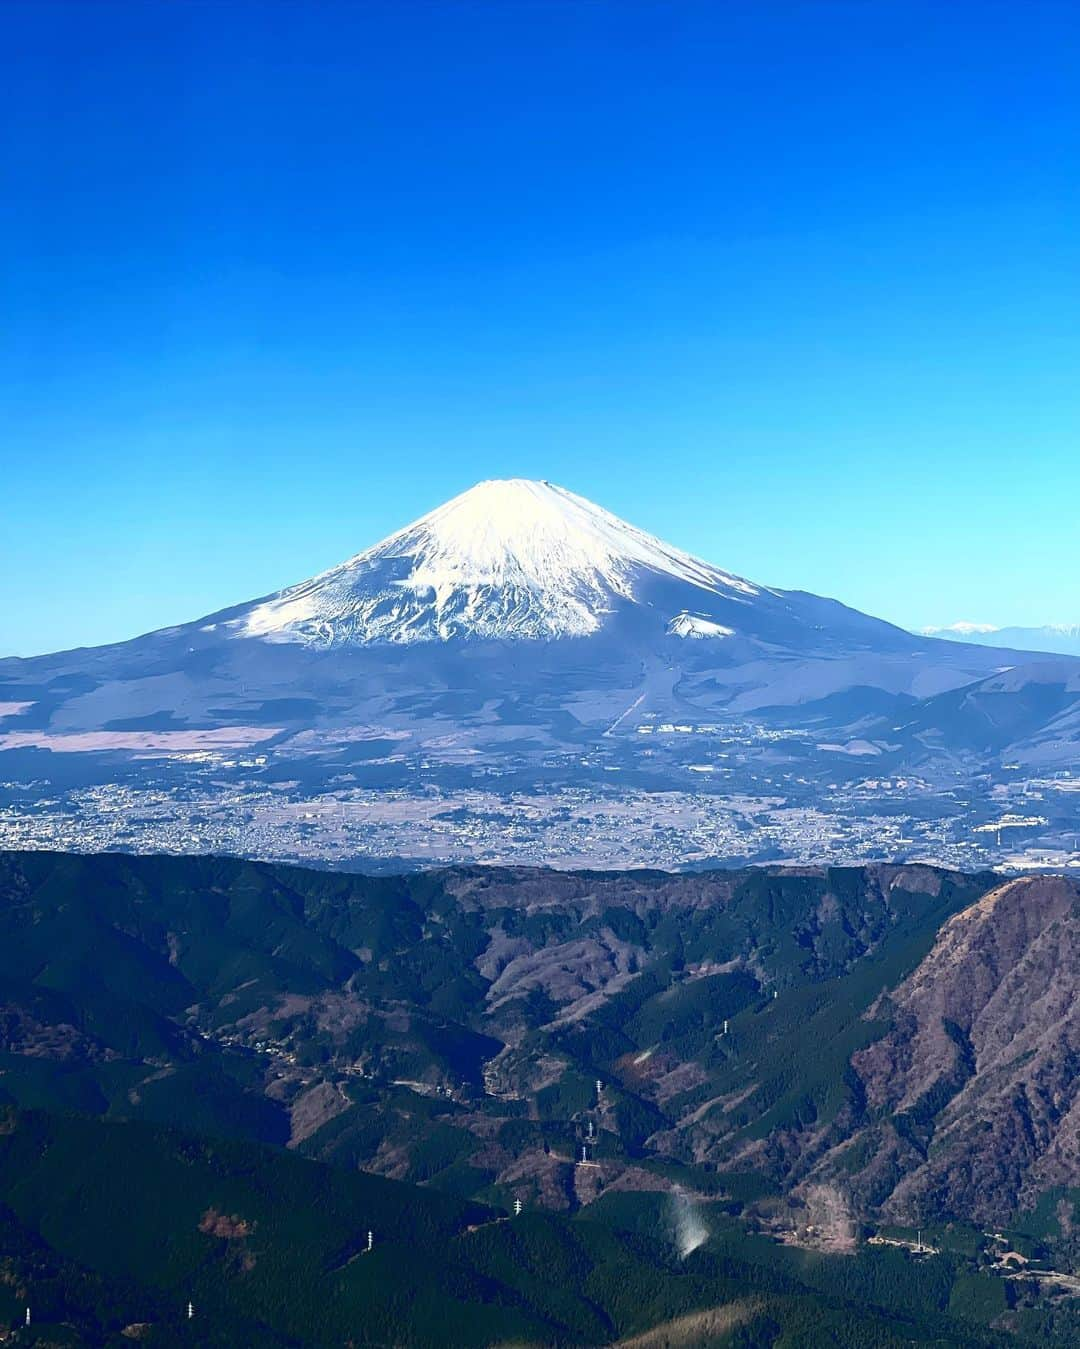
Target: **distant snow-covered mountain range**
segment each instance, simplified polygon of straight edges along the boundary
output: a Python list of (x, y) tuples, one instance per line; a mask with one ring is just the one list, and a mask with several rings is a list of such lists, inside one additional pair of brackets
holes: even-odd
[(961, 621), (947, 626), (929, 626), (919, 629), (923, 635), (950, 640), (1030, 651), (1080, 656), (1080, 624), (1051, 624), (1036, 626), (999, 626)]

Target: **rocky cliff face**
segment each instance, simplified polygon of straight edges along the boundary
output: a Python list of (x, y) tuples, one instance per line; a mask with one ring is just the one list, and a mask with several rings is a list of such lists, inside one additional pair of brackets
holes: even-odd
[(1050, 1187), (1080, 1183), (1080, 918), (1080, 888), (1071, 879), (1048, 877), (1017, 879), (996, 888), (944, 924), (929, 955), (900, 986), (880, 999), (871, 1014), (892, 1017), (892, 1029), (883, 1039), (855, 1053), (851, 1061), (866, 1094), (862, 1122), (813, 1169), (816, 1180), (826, 1176), (843, 1184), (858, 1205), (907, 1222), (947, 1214), (998, 1222)]

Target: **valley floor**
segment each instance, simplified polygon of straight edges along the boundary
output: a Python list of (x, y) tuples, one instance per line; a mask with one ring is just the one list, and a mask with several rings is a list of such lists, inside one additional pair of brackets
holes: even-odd
[(227, 854), (303, 864), (376, 869), (472, 863), (555, 866), (560, 868), (649, 867), (675, 869), (713, 865), (827, 862), (852, 865), (906, 858), (971, 870), (992, 866), (1006, 871), (1080, 869), (1080, 793), (1073, 778), (1015, 778), (1001, 791), (972, 799), (923, 780), (865, 780), (814, 788), (787, 778), (718, 790), (571, 787), (504, 791), (486, 787), (445, 788), (420, 781), (415, 788), (306, 787), (297, 782), (228, 781), (232, 766), (212, 760), (206, 764), (142, 773), (140, 779), (42, 791), (39, 783), (0, 782), (0, 847)]

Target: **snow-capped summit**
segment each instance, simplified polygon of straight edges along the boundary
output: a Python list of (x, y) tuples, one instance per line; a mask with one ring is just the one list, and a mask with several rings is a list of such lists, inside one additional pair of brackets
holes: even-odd
[(460, 637), (510, 639), (584, 636), (598, 630), (607, 615), (622, 604), (642, 603), (662, 585), (690, 588), (698, 609), (707, 608), (709, 599), (750, 600), (762, 593), (760, 588), (666, 544), (576, 494), (545, 481), (512, 479), (481, 482), (397, 533), (325, 573), (257, 603), (232, 622), (239, 633), (280, 641), (312, 641), (330, 644), (411, 643)]

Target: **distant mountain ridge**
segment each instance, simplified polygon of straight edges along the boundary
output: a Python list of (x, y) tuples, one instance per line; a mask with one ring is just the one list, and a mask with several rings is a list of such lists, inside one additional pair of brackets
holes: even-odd
[(1036, 652), (1080, 656), (1080, 624), (1051, 624), (1036, 626), (1001, 626), (962, 621), (946, 626), (928, 626), (919, 630), (925, 635), (936, 638)]

